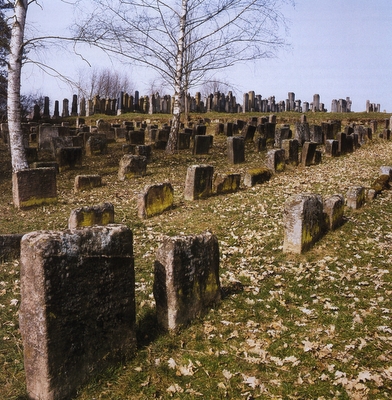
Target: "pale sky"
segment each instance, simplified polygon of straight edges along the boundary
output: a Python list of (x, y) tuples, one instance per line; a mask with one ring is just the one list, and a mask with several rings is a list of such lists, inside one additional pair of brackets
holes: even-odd
[[(286, 100), (288, 92), (294, 92), (298, 100), (312, 102), (313, 96), (316, 92), (329, 111), (332, 99), (351, 97), (353, 112), (366, 111), (366, 99), (381, 105), (381, 111), (392, 112), (392, 50), (392, 0), (296, 0), (296, 7), (285, 6), (284, 13), (289, 22), (290, 29), (287, 40), (290, 44), (288, 48), (279, 52), (276, 58), (261, 60), (246, 66), (242, 65), (229, 72), (218, 74), (225, 80), (233, 83), (237, 96), (237, 102), (242, 103), (243, 93), (253, 90), (264, 98), (274, 95), (277, 101)], [(60, 34), (72, 22), (74, 15), (71, 7), (60, 0), (40, 0), (42, 9), (33, 4), (29, 8), (27, 17), (32, 29), (52, 35)], [(55, 79), (42, 74), (37, 67), (25, 65), (23, 73), (22, 93), (37, 92), (50, 97), (52, 109), (55, 99), (61, 102), (65, 98), (71, 99), (74, 92), (71, 88)], [(58, 49), (56, 50), (47, 49), (40, 58), (70, 77), (77, 77), (77, 70), (89, 68), (79, 57)], [(146, 72), (126, 66), (129, 71), (130, 78), (141, 95), (147, 94), (151, 78)], [(106, 55), (88, 51), (85, 56), (97, 68), (108, 66), (123, 72), (124, 66), (112, 65)]]

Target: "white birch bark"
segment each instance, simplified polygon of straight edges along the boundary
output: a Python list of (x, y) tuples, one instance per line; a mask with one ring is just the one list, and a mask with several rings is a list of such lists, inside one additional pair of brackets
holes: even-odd
[(28, 0), (16, 0), (14, 7), (14, 20), (11, 32), (10, 49), (8, 69), (8, 90), (7, 109), (12, 168), (14, 172), (28, 168), (28, 165), (23, 140), (23, 135), (21, 121), (21, 105), (20, 100), (21, 74), (23, 50), (23, 45), (25, 25), (28, 4)]
[(184, 63), (185, 41), (187, 16), (188, 0), (182, 0), (182, 4), (179, 35), (177, 45), (176, 68), (175, 81), (174, 90), (175, 88), (174, 100), (172, 124), (168, 142), (166, 148), (166, 153), (174, 153), (178, 146), (178, 140), (182, 109), (183, 105), (184, 91), (184, 73), (183, 69)]

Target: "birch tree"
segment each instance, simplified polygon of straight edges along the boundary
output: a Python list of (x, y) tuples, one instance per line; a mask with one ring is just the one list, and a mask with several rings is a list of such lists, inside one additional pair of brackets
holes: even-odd
[(280, 33), (285, 25), (285, 19), (280, 10), (283, 3), (293, 1), (277, 0), (89, 0), (79, 0), (80, 12), (89, 3), (90, 13), (85, 9), (85, 18), (80, 18), (76, 28), (77, 32), (76, 37), (130, 62), (154, 69), (172, 88), (174, 92), (173, 119), (167, 150), (171, 154), (176, 148), (185, 91), (204, 82), (215, 72), (232, 66), (238, 63), (245, 63), (272, 56), (285, 42)]
[(21, 121), (21, 76), (24, 41), (24, 35), (27, 11), (28, 7), (28, 0), (15, 0), (14, 7), (14, 13), (9, 50), (8, 72), (7, 109), (11, 157), (13, 173), (29, 167), (23, 142), (23, 135)]

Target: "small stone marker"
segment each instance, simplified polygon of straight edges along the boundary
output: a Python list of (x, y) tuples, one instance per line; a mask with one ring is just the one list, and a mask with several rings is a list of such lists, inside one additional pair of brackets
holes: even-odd
[(269, 169), (265, 167), (266, 168), (258, 168), (249, 170), (245, 173), (244, 180), (244, 185), (248, 187), (251, 187), (257, 184), (261, 184), (266, 182), (269, 181), (273, 174), (273, 172)]
[(266, 159), (266, 166), (270, 169), (275, 172), (283, 172), (285, 169), (285, 150), (283, 149), (275, 149), (268, 151)]
[(47, 231), (29, 233), (21, 239), (21, 304), (19, 314), (20, 329), (24, 348), (24, 367), (26, 378), (28, 397), (33, 400), (52, 400), (73, 398), (78, 387), (88, 380), (94, 374), (100, 372), (112, 364), (123, 361), (133, 355), (136, 347), (135, 310), (135, 285), (132, 230), (122, 225), (112, 225), (105, 227), (95, 227), (63, 232)]
[(342, 225), (343, 221), (344, 209), (344, 197), (339, 194), (335, 194), (324, 200), (323, 205), (323, 213), (324, 211), (326, 225), (329, 230), (334, 230)]
[(237, 174), (235, 173), (226, 175), (218, 173), (214, 175), (213, 185), (214, 191), (217, 195), (221, 194), (234, 193), (240, 189), (241, 178), (241, 174)]
[(207, 165), (194, 165), (187, 168), (187, 172), (184, 191), (184, 196), (185, 200), (195, 200), (208, 197), (212, 194), (212, 182), (213, 178), (214, 170), (213, 166)]
[(37, 168), (33, 169), (27, 169), (15, 172), (12, 176), (13, 200), (15, 207), (20, 208), (26, 208), (35, 206), (48, 205), (57, 203), (57, 189), (56, 172), (55, 168)]
[(83, 207), (72, 210), (68, 222), (68, 229), (74, 229), (82, 227), (90, 227), (96, 225), (106, 225), (114, 223), (114, 208), (113, 204), (109, 203), (104, 203), (104, 204), (95, 206), (87, 207)]
[(346, 196), (346, 200), (347, 206), (353, 209), (358, 209), (362, 207), (364, 205), (365, 201), (365, 188), (360, 186), (356, 186), (349, 188)]
[(235, 164), (241, 163), (245, 161), (245, 140), (243, 137), (239, 136), (231, 136), (227, 138), (227, 143), (228, 159), (230, 163)]
[(162, 245), (158, 248), (156, 257), (153, 290), (156, 306), (158, 323), (167, 330), (172, 330), (187, 324), (200, 315), (206, 313), (209, 309), (220, 301), (221, 297), (219, 274), (219, 247), (217, 237), (208, 232), (200, 235), (165, 237)]
[(306, 193), (292, 196), (285, 202), (284, 209), (284, 235), (283, 252), (288, 252), (300, 254), (304, 251), (309, 249), (323, 234), (325, 230), (325, 225), (323, 211), (323, 203), (320, 195)]
[(100, 175), (77, 175), (75, 178), (74, 187), (74, 191), (76, 192), (102, 186), (102, 179)]
[(144, 190), (144, 192), (139, 195), (138, 200), (138, 216), (141, 218), (148, 218), (160, 214), (169, 209), (173, 207), (174, 195), (174, 189), (170, 183), (163, 183), (147, 186)]
[(122, 181), (136, 177), (141, 177), (146, 175), (147, 163), (147, 158), (143, 156), (139, 156), (127, 154), (121, 158), (119, 165), (118, 178), (121, 182)]

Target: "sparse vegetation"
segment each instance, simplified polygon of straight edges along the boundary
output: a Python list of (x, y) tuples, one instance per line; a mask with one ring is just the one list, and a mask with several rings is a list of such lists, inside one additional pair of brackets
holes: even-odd
[[(312, 192), (327, 196), (337, 193), (345, 194), (351, 185), (372, 186), (382, 165), (392, 166), (392, 142), (376, 138), (352, 154), (336, 158), (324, 157), (321, 165), (302, 168), (289, 167), (263, 184), (223, 196), (213, 196), (205, 200), (186, 202), (182, 197), (187, 167), (194, 164), (211, 164), (217, 172), (243, 172), (264, 166), (265, 153), (256, 153), (252, 144), (247, 145), (246, 163), (229, 166), (226, 154), (226, 138), (222, 135), (214, 137), (214, 147), (208, 156), (193, 156), (189, 150), (168, 156), (164, 151), (155, 151), (146, 177), (123, 182), (118, 181), (117, 173), (122, 143), (109, 144), (109, 155), (85, 158), (82, 168), (62, 172), (58, 177), (58, 204), (20, 211), (13, 207), (11, 189), (11, 167), (8, 148), (0, 143), (0, 233), (20, 233), (45, 229), (64, 230), (72, 208), (109, 202), (115, 207), (115, 222), (129, 225), (134, 233), (138, 330), (138, 350), (132, 359), (92, 378), (79, 392), (77, 399), (195, 399), (389, 399), (392, 392), (392, 325), (391, 320), (392, 264), (392, 191), (383, 191), (374, 201), (357, 211), (345, 210), (345, 225), (323, 237), (311, 250), (301, 255), (282, 254), (284, 201), (295, 193)], [(156, 327), (152, 289), (154, 256), (163, 235), (196, 234), (208, 229), (218, 236), (221, 256), (221, 280), (224, 298), (218, 307), (179, 332), (165, 334)], [(17, 260), (0, 263), (0, 399), (26, 399), (21, 338), (18, 330), (19, 282), (19, 264)], [(170, 181), (174, 189), (175, 207), (164, 214), (145, 220), (137, 218), (136, 200), (138, 194), (147, 184)], [(384, 120), (389, 114), (308, 114), (309, 123), (319, 123), (328, 119), (343, 118), (343, 125), (355, 121), (366, 123), (372, 119)], [(103, 187), (75, 194), (72, 188), (76, 174), (102, 174)], [(297, 113), (278, 114), (278, 123), (293, 123), (300, 118)], [(207, 118), (248, 118), (249, 115), (211, 115)], [(139, 115), (123, 115), (122, 119), (147, 118)], [(213, 121), (207, 129), (214, 132)]]

